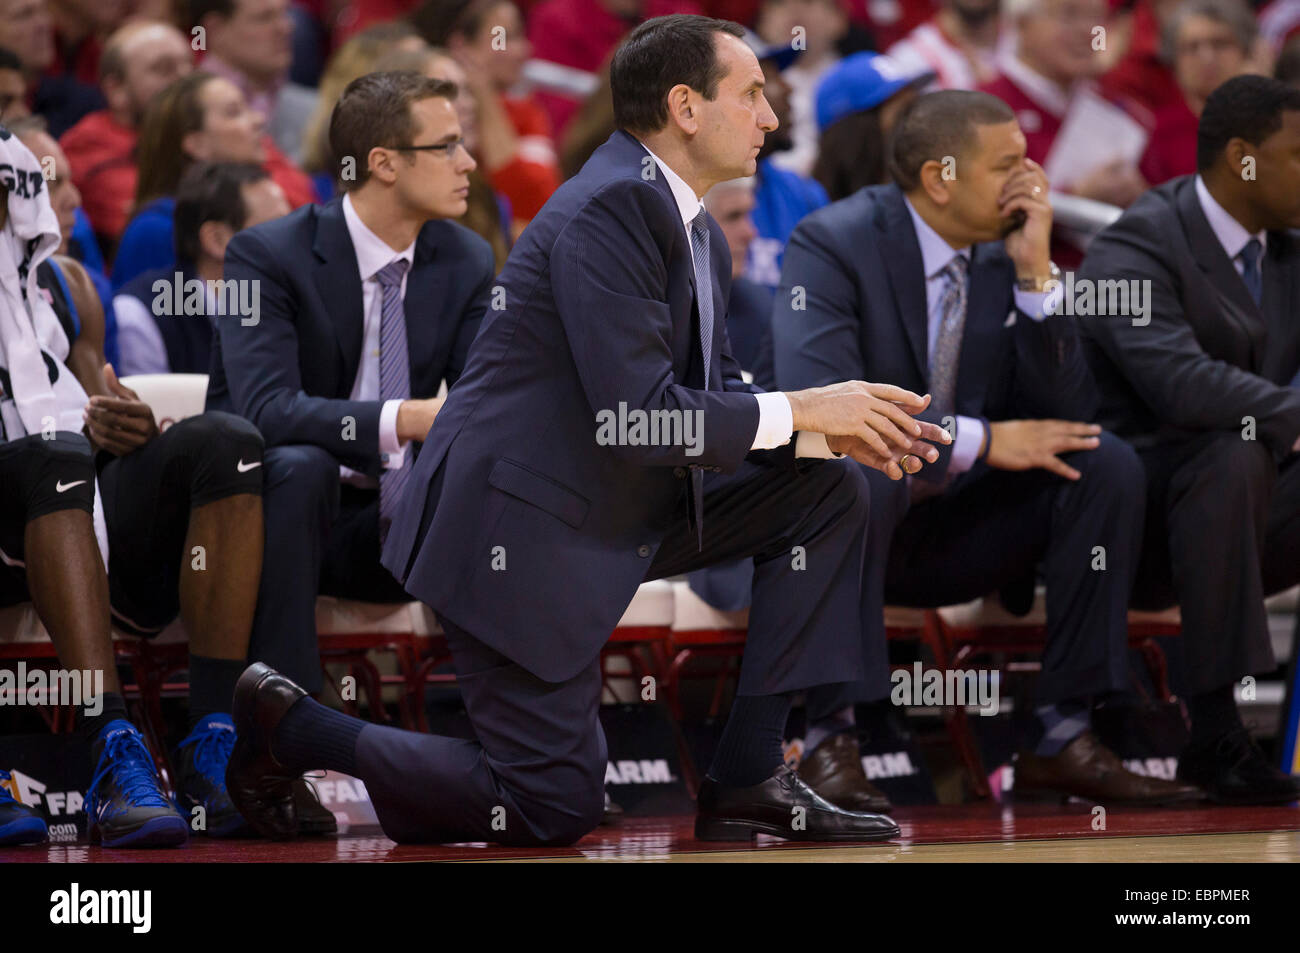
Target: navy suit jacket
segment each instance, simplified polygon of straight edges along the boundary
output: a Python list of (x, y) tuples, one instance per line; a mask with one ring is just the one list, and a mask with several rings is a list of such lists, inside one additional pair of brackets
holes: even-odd
[[(461, 381), (434, 422), (384, 549), (383, 564), (416, 596), (480, 640), (548, 682), (570, 679), (591, 662), (627, 607), (687, 494), (689, 467), (731, 473), (745, 460), (757, 431), (759, 407), (730, 353), (725, 318), (730, 282), (730, 258), (721, 229), (709, 218), (713, 324), (711, 389), (705, 392), (693, 265), (688, 238), (670, 187), (643, 146), (620, 130), (597, 150), (578, 175), (559, 188), (512, 249)], [(629, 411), (700, 411), (704, 422), (701, 453), (691, 456), (684, 445), (600, 445), (596, 415), (622, 405)], [(773, 456), (792, 466), (794, 441)]]
[[(893, 384), (923, 394), (929, 391), (927, 301), (922, 252), (902, 193), (896, 185), (869, 186), (804, 218), (787, 245), (772, 321), (772, 343), (776, 384), (784, 391), (856, 379)], [(967, 303), (955, 396), (955, 414), (989, 419), (1048, 418), (1089, 421), (1097, 409), (1097, 395), (1072, 317), (1054, 316), (1036, 322), (1015, 307), (1015, 269), (999, 242), (972, 246)], [(942, 483), (951, 459), (951, 445), (936, 445), (941, 459), (921, 470), (918, 477)], [(943, 425), (939, 414), (930, 408), (919, 417)]]
[(1300, 390), (1288, 386), (1300, 367), (1300, 328), (1295, 311), (1300, 299), (1300, 231), (1269, 231), (1262, 266), (1262, 302), (1257, 306), (1202, 211), (1192, 176), (1185, 176), (1148, 191), (1090, 245), (1080, 276), (1095, 281), (1148, 281), (1149, 324), (1136, 324), (1127, 316), (1084, 318), (1085, 351), (1095, 370), (1103, 397), (1101, 422), (1140, 448), (1183, 441), (1206, 431), (1241, 431), (1246, 416), (1256, 419), (1259, 437), (1279, 461), (1288, 454), (1300, 428)]
[[(227, 246), (224, 273), (226, 280), (258, 281), (260, 312), (257, 325), (244, 326), (238, 313), (218, 317), (206, 407), (234, 412), (256, 424), (268, 445), (305, 444), (323, 447), (350, 469), (378, 475), (380, 401), (350, 399), (361, 357), (364, 324), (362, 282), (341, 202), (337, 199), (323, 206), (305, 205), (284, 217), (238, 232)], [(455, 222), (427, 222), (419, 233), (404, 297), (412, 398), (435, 397), (444, 378), (450, 387), (458, 380), (484, 313), (495, 267), (489, 244)]]

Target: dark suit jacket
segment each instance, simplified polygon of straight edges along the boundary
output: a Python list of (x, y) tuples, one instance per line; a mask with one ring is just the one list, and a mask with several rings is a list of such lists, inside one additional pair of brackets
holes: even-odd
[(1135, 326), (1128, 316), (1081, 318), (1087, 356), (1093, 365), (1102, 395), (1101, 423), (1140, 447), (1180, 441), (1205, 430), (1242, 431), (1244, 416), (1255, 417), (1257, 438), (1265, 442), (1280, 460), (1300, 432), (1300, 393), (1288, 386), (1300, 364), (1300, 232), (1269, 232), (1261, 267), (1263, 282), (1262, 308), (1256, 305), (1201, 210), (1192, 175), (1170, 181), (1146, 193), (1091, 244), (1079, 277), (1085, 279), (1150, 281), (1150, 325)]
[[(618, 131), (556, 192), (521, 236), (500, 275), (501, 309), (488, 311), (465, 373), (435, 422), (384, 550), (383, 563), (410, 592), (485, 643), (549, 682), (571, 678), (593, 660), (636, 591), (687, 493), (689, 466), (733, 472), (749, 454), (759, 419), (758, 405), (730, 353), (725, 320), (731, 261), (721, 229), (709, 219), (714, 315), (711, 388), (705, 392), (689, 240), (667, 182), (637, 140)], [(622, 403), (629, 410), (703, 412), (702, 453), (688, 457), (685, 446), (604, 446), (597, 443), (597, 413), (617, 410)]]
[[(207, 406), (240, 414), (258, 427), (268, 445), (307, 444), (323, 447), (352, 469), (375, 475), (379, 472), (379, 420), (382, 402), (350, 400), (361, 357), (364, 324), (362, 282), (341, 202), (338, 198), (324, 206), (303, 206), (286, 216), (239, 232), (227, 246), (224, 274), (227, 280), (259, 281), (259, 323), (243, 327), (241, 315), (218, 316)], [(489, 244), (470, 231), (450, 221), (431, 221), (420, 230), (404, 296), (412, 397), (434, 397), (445, 378), (449, 387), (459, 379), (486, 306), (495, 269)], [(350, 416), (356, 422), (351, 440), (343, 419)]]
[[(772, 341), (777, 386), (789, 390), (855, 379), (894, 384), (922, 394), (928, 391), (927, 298), (920, 245), (901, 191), (893, 185), (867, 187), (804, 218), (786, 248), (781, 284), (774, 303)], [(1096, 394), (1072, 319), (1056, 316), (1037, 322), (1015, 308), (1013, 265), (998, 242), (972, 247), (967, 305), (955, 398), (955, 414), (989, 419), (1048, 418), (1090, 420), (1096, 408)], [(940, 461), (922, 469), (919, 477), (938, 482), (945, 478), (952, 447), (939, 445)], [(941, 424), (940, 414), (928, 409), (920, 417)], [(806, 307), (799, 309), (796, 289), (802, 289)]]

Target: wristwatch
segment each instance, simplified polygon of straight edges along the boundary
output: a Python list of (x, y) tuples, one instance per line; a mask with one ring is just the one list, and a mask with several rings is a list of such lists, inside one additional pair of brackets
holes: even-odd
[(1059, 267), (1053, 262), (1049, 262), (1049, 271), (1048, 276), (1023, 278), (1017, 278), (1017, 289), (1026, 292), (1042, 292), (1046, 290), (1047, 283), (1054, 280), (1059, 283), (1061, 274)]

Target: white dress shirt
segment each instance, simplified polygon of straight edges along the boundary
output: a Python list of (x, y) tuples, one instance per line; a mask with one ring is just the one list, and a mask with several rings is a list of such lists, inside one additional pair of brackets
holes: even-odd
[[(754, 395), (759, 405), (759, 423), (751, 449), (756, 450), (771, 449), (788, 443), (793, 433), (792, 409), (786, 396), (779, 392)], [(669, 185), (683, 222), (693, 260), (693, 244), (691, 240), (691, 223), (704, 207), (702, 200), (687, 183), (646, 146), (641, 144), (655, 161)], [(837, 456), (830, 451), (824, 434), (802, 431), (796, 442), (796, 456), (822, 458)], [(725, 321), (725, 313), (714, 319)]]
[[(385, 266), (399, 259), (407, 260), (408, 267), (402, 278), (400, 292), (404, 299), (410, 267), (413, 262), (415, 242), (400, 252), (396, 252), (364, 224), (355, 211), (349, 195), (345, 195), (342, 206), (345, 221), (356, 255), (359, 274), (362, 280), (363, 312), (363, 346), (356, 376), (349, 399), (360, 401), (377, 401), (380, 396), (380, 376), (379, 363), (382, 304), (382, 290), (376, 276)], [(388, 469), (399, 469), (404, 461), (406, 444), (398, 439), (396, 422), (398, 410), (403, 399), (391, 399), (384, 402), (379, 421), (379, 445), (381, 466)], [(372, 481), (345, 467), (341, 467), (342, 476), (350, 482), (374, 485)]]
[[(969, 265), (971, 254), (970, 246), (956, 250), (923, 219), (909, 200), (903, 198), (912, 220), (922, 255), (923, 269), (926, 280), (927, 312), (927, 362), (932, 360), (942, 318), (941, 306), (947, 283), (944, 270), (954, 257), (963, 256)], [(984, 425), (980, 419), (957, 415), (949, 472), (955, 475), (968, 470), (973, 464), (986, 435)], [(1043, 321), (1048, 314), (1054, 313), (1061, 296), (1058, 290), (1049, 302), (1046, 292), (1024, 292), (1017, 288), (1014, 293), (1016, 307), (1036, 321)]]
[(1247, 243), (1253, 238), (1261, 243), (1261, 256), (1259, 262), (1261, 277), (1264, 264), (1263, 252), (1267, 246), (1267, 233), (1262, 230), (1252, 235), (1215, 200), (1198, 173), (1195, 180), (1195, 188), (1200, 206), (1213, 232), (1239, 275), (1244, 273), (1244, 263), (1239, 256)]

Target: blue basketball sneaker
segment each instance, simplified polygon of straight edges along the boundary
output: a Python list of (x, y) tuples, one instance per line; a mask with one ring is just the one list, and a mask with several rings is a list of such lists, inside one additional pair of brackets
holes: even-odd
[(84, 805), (87, 816), (91, 843), (101, 843), (106, 847), (155, 847), (181, 845), (188, 840), (189, 826), (162, 793), (153, 761), (141, 736), (135, 727), (125, 720), (117, 719), (105, 726), (94, 743), (93, 752), (97, 765)]
[[(197, 830), (217, 838), (251, 834), (251, 830), (231, 801), (225, 783), (226, 768), (235, 742), (235, 729), (230, 715), (221, 713), (207, 717), (180, 743), (175, 760), (177, 775), (177, 799), (182, 813), (191, 824), (196, 816), (202, 816), (205, 824)], [(201, 815), (195, 815), (195, 808), (202, 808)]]
[(49, 834), (46, 823), (37, 810), (20, 803), (13, 797), (8, 786), (12, 778), (8, 771), (0, 770), (0, 847), (44, 842)]

